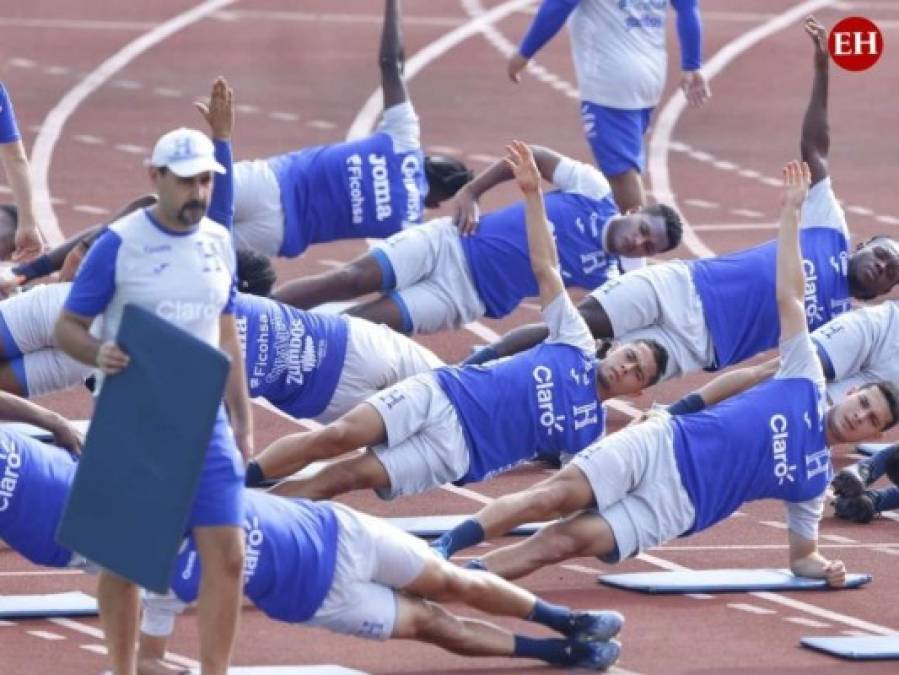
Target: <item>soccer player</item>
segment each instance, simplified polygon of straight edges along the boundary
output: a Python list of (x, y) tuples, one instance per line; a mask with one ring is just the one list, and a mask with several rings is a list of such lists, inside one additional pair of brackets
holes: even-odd
[[(508, 165), (500, 159), (457, 194), (456, 216), (434, 219), (424, 225), (396, 234), (342, 268), (292, 281), (276, 290), (275, 298), (304, 309), (329, 301), (350, 300), (378, 290), (384, 294), (375, 300), (352, 307), (347, 312), (407, 333), (430, 333), (458, 327), (485, 316), (498, 319), (512, 312), (524, 298), (538, 295), (538, 284), (529, 264), (524, 205), (521, 201), (478, 218), (477, 199), (494, 185), (514, 177)], [(545, 203), (559, 255), (564, 285), (590, 289), (623, 271), (643, 265), (643, 257), (672, 249), (681, 241), (682, 226), (678, 215), (667, 206), (657, 205), (622, 214), (617, 210), (606, 179), (596, 169), (539, 146), (531, 146), (541, 177), (560, 189), (546, 194)]]
[[(247, 493), (246, 536), (248, 544), (243, 593), (270, 618), (289, 623), (323, 627), (336, 632), (373, 640), (410, 639), (431, 643), (458, 654), (538, 659), (554, 665), (604, 670), (616, 661), (621, 647), (613, 638), (624, 622), (619, 613), (606, 611), (580, 611), (549, 603), (494, 575), (461, 569), (435, 556), (424, 541), (381, 520), (336, 503), (286, 499), (257, 491)], [(171, 633), (178, 606), (168, 598), (150, 595), (145, 603), (141, 640), (141, 660), (148, 668), (164, 657), (166, 639)], [(561, 636), (537, 638), (512, 633), (484, 620), (457, 616), (438, 603), (462, 603), (488, 614), (515, 617), (548, 626)], [(191, 539), (181, 551), (171, 587), (182, 602), (195, 600), (202, 569), (195, 563), (196, 547)]]
[(872, 438), (895, 423), (899, 414), (899, 389), (886, 381), (869, 386), (827, 410), (823, 374), (807, 329), (804, 301), (806, 283), (799, 245), (799, 211), (809, 187), (809, 166), (792, 161), (784, 169), (784, 189), (776, 265), (776, 299), (779, 315), (781, 366), (775, 378), (701, 412), (673, 417), (663, 412), (595, 443), (554, 476), (522, 492), (502, 496), (435, 542), (446, 555), (501, 535), (520, 523), (563, 517), (521, 543), (487, 553), (479, 564), (507, 578), (516, 578), (565, 559), (589, 555), (616, 562), (677, 537), (699, 532), (728, 517), (744, 503), (772, 497), (786, 502), (790, 566), (795, 575), (826, 579), (835, 588), (845, 583), (845, 566), (839, 561), (826, 559), (817, 549), (818, 523), (823, 509), (824, 495), (832, 474), (829, 445)]
[(248, 466), (248, 483), (285, 476), (316, 460), (336, 457), (360, 447), (369, 447), (367, 452), (331, 464), (310, 478), (291, 479), (274, 488), (278, 493), (325, 499), (353, 489), (374, 488), (383, 497), (416, 494), (451, 481), (461, 484), (484, 480), (539, 455), (555, 457), (580, 450), (602, 434), (605, 420), (602, 400), (619, 395), (635, 393), (652, 384), (664, 367), (665, 353), (653, 342), (639, 342), (616, 347), (597, 364), (593, 340), (567, 295), (559, 271), (559, 262), (544, 210), (538, 169), (528, 146), (517, 141), (510, 146), (507, 160), (525, 197), (528, 246), (533, 275), (537, 281), (542, 311), (553, 332), (549, 342), (515, 357), (480, 367), (449, 367), (412, 377), (378, 394), (321, 430), (287, 436), (268, 447)]
[(435, 208), (471, 179), (471, 173), (460, 161), (440, 155), (424, 156), (421, 147), (419, 120), (413, 107), (402, 76), (404, 58), (400, 22), (399, 0), (386, 0), (379, 58), (384, 112), (380, 126), (373, 135), (354, 141), (313, 147), (263, 160), (238, 162), (235, 168), (235, 237), (238, 248), (250, 248), (271, 256), (297, 257), (311, 244), (351, 238), (384, 238), (421, 221), (425, 207)]
[[(716, 257), (685, 262), (675, 261), (649, 267), (607, 282), (584, 299), (578, 308), (596, 338), (630, 339), (649, 336), (662, 344), (671, 355), (665, 379), (702, 369), (720, 369), (776, 346), (779, 332), (775, 295), (775, 241), (758, 246)], [(830, 144), (827, 119), (828, 55), (826, 30), (810, 16), (804, 27), (814, 46), (814, 81), (802, 128), (801, 153), (811, 170), (812, 186), (802, 212), (801, 245), (807, 285), (804, 297), (809, 331), (816, 329), (850, 308), (850, 298), (869, 299), (888, 293), (899, 280), (899, 241), (885, 235), (868, 240), (851, 254), (848, 249), (849, 236), (843, 211), (833, 192), (826, 162)], [(466, 362), (508, 355), (539, 342), (546, 334), (546, 327), (539, 324), (517, 328)]]
[[(60, 347), (78, 361), (97, 366), (105, 377), (113, 376), (128, 366), (129, 358), (114, 341), (125, 304), (133, 303), (155, 313), (214, 347), (221, 346), (232, 358), (225, 396), (229, 415), (220, 406), (188, 524), (196, 538), (206, 574), (201, 593), (199, 616), (203, 673), (226, 673), (237, 625), (244, 552), (242, 522), (244, 468), (241, 455), (248, 455), (252, 446), (252, 419), (237, 331), (233, 315), (235, 258), (229, 231), (205, 216), (212, 187), (212, 174), (226, 171), (215, 159), (213, 142), (200, 131), (181, 128), (163, 135), (155, 145), (148, 174), (159, 200), (151, 209), (137, 211), (109, 226), (91, 247), (75, 279), (55, 331)], [(101, 617), (112, 664), (116, 673), (134, 672), (138, 608), (137, 588), (130, 582), (107, 571), (101, 572), (98, 589)], [(96, 316), (101, 316), (97, 337), (89, 330)]]
[[(667, 63), (666, 38), (667, 0), (644, 2), (629, 0), (543, 0), (517, 51), (510, 56), (507, 67), (509, 78), (518, 83), (522, 71), (542, 47), (568, 22), (585, 132), (598, 166), (609, 179), (617, 202), (623, 212), (641, 206), (646, 202), (641, 176), (645, 166), (644, 140), (653, 111), (663, 92)], [(701, 106), (710, 96), (709, 88), (701, 69), (702, 29), (697, 0), (670, 0), (677, 15), (677, 30), (681, 54), (681, 88), (692, 106)]]

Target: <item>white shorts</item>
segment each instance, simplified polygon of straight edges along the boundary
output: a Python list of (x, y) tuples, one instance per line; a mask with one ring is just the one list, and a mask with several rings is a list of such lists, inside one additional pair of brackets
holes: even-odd
[(455, 409), (439, 385), (433, 373), (428, 372), (413, 376), (371, 397), (368, 401), (382, 417), (387, 431), (387, 443), (371, 448), (385, 468), (390, 480), (390, 488), (375, 490), (382, 499), (421, 493), (465, 476), (469, 466), (469, 453), (463, 430)]
[(335, 632), (384, 641), (392, 636), (397, 615), (396, 590), (411, 584), (422, 572), (429, 557), (436, 555), (424, 541), (406, 533), (382, 520), (350, 509), (340, 504), (333, 503), (339, 528), (336, 564), (332, 585), (321, 607), (307, 623), (327, 628)]
[(8, 330), (9, 334), (22, 354), (26, 354), (47, 348), (58, 347), (54, 334), (55, 325), (60, 315), (72, 283), (56, 283), (36, 286), (29, 290), (10, 297), (0, 302), (0, 315)]
[(278, 180), (266, 160), (239, 161), (233, 167), (235, 213), (233, 230), (235, 245), (238, 249), (253, 250), (269, 256), (277, 256), (283, 243), (285, 223)]
[(633, 271), (608, 281), (590, 294), (601, 304), (610, 320), (615, 339), (621, 341), (631, 341), (639, 339), (654, 339), (667, 349), (669, 357), (666, 371), (661, 379), (665, 380), (691, 372), (714, 366), (714, 349), (699, 296), (695, 288), (689, 268), (684, 262), (677, 260)]
[(428, 334), (451, 328), (456, 329), (485, 315), (486, 309), (477, 292), (463, 251), (458, 232), (450, 216), (432, 220), (422, 225), (408, 228), (379, 243), (374, 247), (385, 254), (393, 268), (396, 279), (396, 290), (393, 294), (405, 306), (415, 332)]
[(695, 519), (694, 507), (682, 483), (674, 454), (673, 434), (669, 415), (659, 415), (640, 424), (628, 427), (595, 443), (575, 456), (571, 461), (586, 477), (594, 493), (597, 511), (609, 524), (614, 534), (618, 549), (618, 560), (622, 560), (677, 537), (692, 527)]
[(336, 388), (329, 404), (315, 420), (326, 424), (340, 417), (358, 404), (383, 389), (418, 373), (427, 372), (444, 364), (432, 351), (382, 324), (375, 324), (360, 318), (348, 316), (348, 334), (345, 361)]
[(92, 367), (74, 359), (60, 349), (44, 349), (39, 351), (27, 354), (22, 358), (26, 380), (24, 384), (29, 398), (40, 396), (64, 390), (80, 384), (96, 370)]

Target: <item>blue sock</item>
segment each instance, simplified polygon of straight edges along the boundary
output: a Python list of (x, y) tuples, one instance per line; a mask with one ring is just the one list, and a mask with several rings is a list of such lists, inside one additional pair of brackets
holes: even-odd
[(870, 470), (870, 482), (877, 480), (887, 472), (887, 464), (893, 454), (897, 451), (895, 445), (891, 445), (873, 455), (872, 457), (861, 460), (859, 464), (863, 464), (868, 466)]
[(496, 349), (488, 345), (477, 350), (460, 364), (464, 366), (469, 365), (479, 365), (496, 359), (501, 357), (496, 350)]
[(477, 520), (473, 519), (467, 519), (444, 534), (436, 540), (435, 544), (444, 548), (449, 556), (453, 555), (457, 551), (474, 545), (483, 541), (485, 534), (483, 528)]
[(899, 487), (891, 486), (891, 487), (875, 491), (875, 496), (874, 501), (875, 509), (879, 512), (893, 510), (899, 508)]
[(584, 644), (569, 640), (558, 638), (531, 638), (526, 636), (514, 635), (515, 642), (513, 657), (533, 658), (538, 659), (550, 664), (564, 666), (573, 666), (586, 656), (587, 649)]
[(551, 604), (537, 597), (536, 603), (527, 618), (527, 620), (541, 624), (563, 634), (567, 635), (575, 628), (572, 613), (570, 609), (564, 606)]

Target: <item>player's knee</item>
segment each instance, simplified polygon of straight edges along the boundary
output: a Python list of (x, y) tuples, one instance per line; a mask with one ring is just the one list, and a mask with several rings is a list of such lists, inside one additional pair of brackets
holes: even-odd
[(585, 543), (569, 533), (565, 532), (558, 524), (554, 523), (540, 530), (535, 536), (535, 540), (539, 545), (540, 557), (546, 562), (565, 560), (582, 555), (585, 549)]
[(588, 295), (581, 302), (577, 308), (590, 329), (592, 334), (596, 338), (609, 338), (614, 337), (613, 331), (610, 320), (605, 310), (599, 301), (595, 297)]

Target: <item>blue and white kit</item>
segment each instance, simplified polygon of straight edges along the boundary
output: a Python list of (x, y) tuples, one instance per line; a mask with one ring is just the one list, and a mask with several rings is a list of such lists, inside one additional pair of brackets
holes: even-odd
[(421, 150), (419, 120), (410, 102), (406, 101), (386, 110), (375, 134), (358, 140), (313, 147), (263, 160), (239, 162), (235, 165), (235, 242), (238, 248), (251, 249), (272, 256), (294, 257), (302, 254), (309, 245), (343, 239), (387, 237), (407, 227), (421, 222), (428, 188), (424, 170), (424, 156)]
[[(498, 318), (509, 314), (524, 298), (538, 295), (538, 289), (528, 255), (524, 204), (520, 202), (481, 217), (477, 231), (471, 236), (461, 238), (450, 218), (435, 219), (422, 226), (406, 230), (376, 245), (372, 252), (384, 272), (385, 288), (399, 307), (404, 319), (404, 332), (430, 333), (461, 326), (484, 316)], [(545, 195), (547, 214), (556, 240), (563, 280), (567, 286), (590, 288), (628, 269), (642, 265), (642, 259), (627, 259), (606, 253), (607, 223), (618, 211), (605, 178), (593, 167), (563, 157), (554, 171), (553, 182), (559, 190)]]
[(702, 29), (697, 0), (601, 0), (543, 0), (532, 23), (518, 48), (519, 54), (530, 59), (568, 22), (585, 131), (598, 165), (607, 176), (615, 176), (631, 169), (643, 172), (645, 161), (643, 137), (648, 128), (650, 117), (662, 94), (667, 66), (666, 35), (667, 10), (669, 3), (677, 13), (677, 30), (681, 51), (681, 71), (698, 70), (701, 64)]
[(826, 489), (833, 474), (824, 429), (826, 404), (823, 373), (808, 333), (803, 331), (781, 344), (782, 366), (774, 378), (700, 412), (674, 417), (662, 412), (648, 422), (625, 429), (593, 445), (571, 460), (586, 476), (594, 492), (598, 512), (611, 525), (618, 547), (618, 559), (624, 559), (673, 539), (704, 530), (729, 516), (744, 503), (768, 498), (786, 501), (788, 529), (806, 539), (816, 540)]
[[(651, 266), (607, 283), (590, 294), (602, 305), (611, 322), (615, 338), (624, 341), (646, 338), (656, 339), (668, 350), (669, 360), (664, 379), (703, 369), (713, 370), (731, 365), (776, 346), (780, 329), (775, 293), (776, 242), (772, 241), (755, 247), (720, 256), (684, 262), (678, 261)], [(844, 214), (832, 190), (829, 177), (811, 187), (802, 209), (800, 235), (806, 291), (805, 302), (808, 329), (812, 331), (850, 308), (848, 279), (849, 235)]]
[(595, 348), (590, 331), (564, 291), (542, 311), (551, 333), (548, 341), (522, 353), (484, 365), (442, 368), (432, 373), (412, 377), (368, 399), (381, 416), (387, 431), (387, 443), (372, 448), (390, 478), (390, 488), (378, 492), (383, 497), (416, 494), (448, 482), (463, 484), (485, 480), (533, 458), (577, 452), (601, 436), (605, 425), (605, 411), (597, 396)]
[[(369, 639), (386, 640), (392, 635), (397, 613), (396, 589), (404, 588), (420, 575), (428, 559), (435, 555), (424, 542), (376, 518), (363, 514), (337, 503), (287, 499), (250, 490), (246, 499), (246, 552), (243, 593), (266, 615), (280, 621), (320, 626), (336, 632)], [(177, 562), (172, 588), (182, 604), (197, 599), (201, 568), (194, 541), (187, 539)], [(150, 635), (165, 636), (172, 632), (175, 614), (184, 606), (150, 594), (146, 602), (141, 631)]]
[[(99, 237), (88, 252), (73, 283), (65, 305), (65, 310), (84, 317), (101, 316), (96, 335), (101, 342), (115, 340), (125, 303), (133, 303), (152, 312), (214, 347), (219, 347), (219, 327), (221, 314), (233, 314), (235, 290), (234, 277), (236, 264), (229, 231), (205, 217), (193, 228), (184, 232), (170, 230), (156, 220), (148, 210), (139, 210), (113, 223)], [(189, 524), (193, 526), (239, 525), (242, 521), (243, 463), (222, 406), (220, 406)]]

